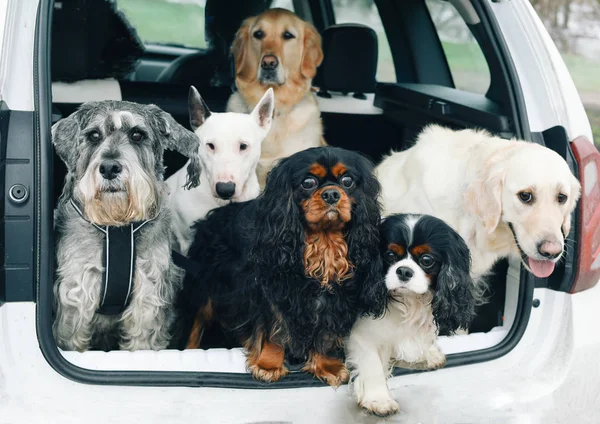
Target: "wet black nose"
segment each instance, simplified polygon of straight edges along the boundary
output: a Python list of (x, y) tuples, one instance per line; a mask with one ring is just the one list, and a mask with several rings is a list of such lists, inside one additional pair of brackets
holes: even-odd
[(413, 276), (414, 274), (413, 270), (407, 267), (401, 267), (397, 268), (396, 273), (398, 277), (401, 281), (406, 282), (410, 280)]
[(122, 170), (122, 167), (120, 163), (115, 160), (104, 160), (100, 165), (99, 170), (104, 179), (109, 180), (115, 179)]
[(216, 189), (217, 195), (221, 198), (226, 200), (231, 198), (234, 195), (236, 186), (234, 182), (220, 182), (216, 184)]
[(261, 64), (261, 68), (265, 70), (274, 70), (278, 65), (278, 60), (276, 56), (272, 55), (265, 55), (262, 59)]
[(340, 199), (341, 195), (339, 191), (336, 189), (327, 189), (322, 192), (321, 196), (324, 201), (329, 204), (332, 205), (336, 204)]

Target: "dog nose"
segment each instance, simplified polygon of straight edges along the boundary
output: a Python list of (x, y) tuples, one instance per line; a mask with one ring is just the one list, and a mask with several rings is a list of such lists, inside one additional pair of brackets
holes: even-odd
[(106, 160), (101, 163), (99, 170), (104, 179), (109, 180), (116, 178), (118, 174), (122, 171), (122, 167), (120, 163), (115, 160)]
[(563, 249), (561, 244), (557, 242), (551, 241), (545, 241), (538, 244), (537, 248), (540, 255), (546, 258), (550, 259), (554, 259), (558, 257), (562, 254)]
[(396, 269), (396, 273), (398, 277), (401, 281), (406, 282), (410, 280), (413, 276), (414, 274), (413, 270), (407, 267), (402, 266)]
[(322, 199), (327, 203), (331, 205), (335, 204), (339, 201), (341, 196), (339, 191), (336, 189), (326, 189), (328, 190), (323, 191), (321, 195)]
[(221, 198), (226, 200), (231, 198), (234, 195), (236, 186), (234, 182), (220, 182), (216, 184), (216, 189), (217, 195)]
[(278, 65), (278, 60), (276, 56), (272, 55), (265, 55), (262, 59), (261, 64), (261, 68), (265, 70), (274, 70)]

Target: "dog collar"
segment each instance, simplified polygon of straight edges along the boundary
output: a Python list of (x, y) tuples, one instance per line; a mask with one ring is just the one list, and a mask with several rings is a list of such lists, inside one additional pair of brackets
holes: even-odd
[(122, 313), (130, 303), (135, 274), (136, 242), (134, 235), (146, 224), (152, 220), (137, 222), (122, 226), (100, 226), (86, 219), (81, 210), (71, 198), (71, 204), (84, 221), (88, 222), (104, 235), (104, 245), (102, 258), (103, 272), (100, 296), (101, 301), (96, 313), (104, 315), (116, 315)]

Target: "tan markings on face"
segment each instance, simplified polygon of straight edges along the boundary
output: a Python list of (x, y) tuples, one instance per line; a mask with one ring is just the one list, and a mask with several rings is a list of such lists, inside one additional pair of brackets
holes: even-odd
[(388, 249), (395, 253), (398, 257), (402, 257), (405, 255), (406, 251), (404, 247), (404, 246), (399, 245), (394, 243), (390, 243), (388, 246)]
[(347, 172), (347, 167), (342, 163), (338, 163), (332, 167), (332, 173), (336, 178), (340, 178), (339, 177)]
[(431, 249), (428, 244), (423, 244), (414, 247), (410, 249), (411, 253), (413, 256), (418, 257), (426, 253), (431, 253)]
[(322, 165), (314, 163), (309, 169), (309, 172), (314, 175), (320, 178), (324, 178), (326, 176), (327, 172), (325, 168)]
[(331, 205), (325, 202), (321, 196), (324, 191), (333, 187), (327, 186), (315, 191), (309, 199), (302, 201), (301, 205), (303, 209), (306, 220), (311, 227), (315, 229), (342, 229), (351, 219), (351, 201), (345, 191), (337, 187), (334, 188), (340, 193), (340, 199), (335, 205)]

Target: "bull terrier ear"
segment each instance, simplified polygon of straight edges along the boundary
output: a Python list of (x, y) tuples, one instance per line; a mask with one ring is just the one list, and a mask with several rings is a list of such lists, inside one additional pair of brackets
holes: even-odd
[(257, 125), (267, 132), (269, 131), (271, 127), (274, 110), (274, 93), (272, 88), (269, 88), (255, 107), (251, 114)]
[(196, 88), (192, 85), (190, 88), (188, 98), (188, 107), (189, 113), (190, 125), (193, 131), (195, 131), (212, 115), (208, 107), (200, 95)]

